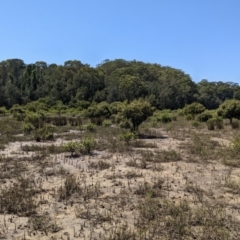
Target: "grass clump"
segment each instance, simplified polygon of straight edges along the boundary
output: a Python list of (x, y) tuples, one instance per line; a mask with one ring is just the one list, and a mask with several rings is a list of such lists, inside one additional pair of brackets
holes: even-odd
[(223, 163), (228, 166), (235, 167), (240, 167), (240, 138), (237, 138), (233, 139), (231, 146), (228, 147), (221, 151), (221, 155), (223, 158)]
[(31, 216), (31, 215), (36, 213), (36, 210), (37, 206), (34, 197), (36, 193), (36, 190), (35, 190), (31, 180), (26, 178), (18, 178), (18, 183), (14, 183), (11, 187), (5, 189), (1, 191), (0, 197), (1, 201), (0, 202), (0, 213), (9, 214), (15, 214), (19, 216)]
[(64, 200), (68, 200), (73, 194), (79, 193), (79, 194), (81, 193), (81, 189), (80, 185), (77, 181), (76, 176), (75, 176), (71, 174), (66, 177), (66, 178), (63, 186), (59, 188), (59, 199), (60, 201)]
[(155, 152), (156, 154), (154, 158), (155, 160), (153, 161), (158, 162), (173, 162), (180, 161), (182, 159), (180, 154), (174, 150), (164, 150), (159, 152), (157, 151)]

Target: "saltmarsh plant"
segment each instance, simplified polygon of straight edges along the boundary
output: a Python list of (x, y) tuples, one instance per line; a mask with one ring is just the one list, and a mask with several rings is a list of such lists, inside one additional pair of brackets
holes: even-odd
[(63, 187), (60, 187), (59, 192), (59, 200), (69, 199), (72, 195), (73, 194), (81, 191), (81, 189), (80, 185), (77, 181), (76, 176), (75, 176), (71, 174), (67, 176), (65, 180), (64, 185)]
[(36, 211), (36, 203), (34, 199), (35, 193), (36, 195), (36, 190), (34, 190), (33, 182), (29, 179), (25, 178), (20, 177), (22, 178), (19, 178), (17, 183), (16, 183), (12, 186), (1, 191), (0, 198), (1, 199), (0, 204), (0, 213), (9, 214), (16, 214), (20, 216), (29, 216), (35, 213)]

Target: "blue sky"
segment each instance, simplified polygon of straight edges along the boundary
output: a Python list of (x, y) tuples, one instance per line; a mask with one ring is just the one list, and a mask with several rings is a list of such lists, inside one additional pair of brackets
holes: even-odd
[(197, 82), (204, 78), (210, 81), (231, 81), (240, 83), (240, 0), (234, 0), (40, 0), (1, 0), (0, 5), (0, 61), (12, 58), (22, 59), (26, 63), (33, 63), (40, 60), (49, 63), (62, 64), (66, 61), (76, 59), (94, 66), (106, 59), (112, 60), (118, 58), (129, 60), (134, 59), (145, 62), (155, 63), (180, 69), (191, 75), (192, 79)]

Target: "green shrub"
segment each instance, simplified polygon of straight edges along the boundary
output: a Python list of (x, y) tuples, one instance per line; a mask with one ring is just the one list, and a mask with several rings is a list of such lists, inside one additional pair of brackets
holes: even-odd
[(105, 119), (102, 123), (102, 126), (107, 127), (111, 127), (112, 123), (111, 120), (109, 120)]
[(223, 125), (223, 119), (220, 117), (216, 117), (215, 120), (216, 128), (219, 129), (219, 130), (224, 128)]
[(81, 150), (83, 148), (83, 144), (80, 142), (76, 142), (70, 141), (72, 142), (69, 142), (64, 145), (63, 144), (63, 148), (66, 152), (70, 152), (72, 157), (74, 156), (75, 153), (76, 155), (76, 152)]
[(13, 116), (13, 118), (18, 119), (16, 120), (20, 121), (24, 120), (26, 113), (23, 107), (22, 107), (18, 104), (14, 104), (10, 110), (10, 112)]
[(201, 124), (197, 121), (195, 120), (194, 119), (191, 123), (192, 126), (196, 128), (198, 128), (200, 125)]
[(209, 118), (211, 119), (208, 119), (207, 123), (208, 129), (209, 130), (214, 130), (215, 128), (215, 120), (213, 118)]
[(136, 137), (136, 135), (135, 134), (131, 132), (127, 132), (127, 133), (120, 134), (119, 137), (120, 140), (125, 142), (127, 145), (132, 139), (133, 141)]
[(207, 122), (210, 118), (214, 117), (213, 116), (210, 112), (206, 110), (206, 111), (203, 112), (197, 115), (196, 115), (195, 119), (198, 121), (203, 122)]
[(131, 123), (129, 123), (131, 122), (126, 119), (125, 119), (118, 125), (122, 128), (127, 129), (131, 129), (132, 127)]
[(184, 107), (183, 111), (184, 115), (189, 115), (189, 114), (193, 116), (193, 117), (197, 115), (198, 114), (200, 114), (206, 110), (206, 109), (202, 104), (195, 102), (191, 104), (186, 106), (187, 107)]
[(32, 133), (30, 132), (33, 131), (35, 129), (33, 125), (30, 123), (24, 123), (22, 126), (22, 128), (24, 132), (24, 133), (28, 134)]
[(93, 132), (96, 130), (96, 125), (92, 123), (89, 123), (86, 127), (87, 130)]
[(87, 115), (91, 120), (92, 123), (99, 125), (101, 125), (104, 120), (110, 118), (111, 114), (111, 112), (109, 108), (110, 105), (106, 102), (102, 102), (98, 104), (92, 104), (87, 110)]
[(80, 149), (84, 152), (82, 153), (90, 154), (91, 154), (91, 153), (96, 146), (97, 144), (95, 140), (93, 139), (95, 138), (89, 137), (84, 137), (81, 142), (82, 146), (82, 149)]
[(188, 114), (185, 116), (186, 120), (191, 121), (189, 120), (193, 120), (194, 117), (192, 116), (194, 115)]
[(219, 130), (222, 129), (223, 129), (223, 119), (219, 117), (214, 117), (216, 118), (212, 118), (208, 119), (207, 123), (208, 129), (209, 130), (214, 130), (215, 128)]
[(35, 133), (35, 140), (39, 142), (40, 141), (48, 140), (52, 140), (53, 138), (54, 131), (54, 127), (50, 125), (46, 125), (41, 128), (37, 129), (37, 131)]
[(6, 115), (7, 111), (6, 107), (0, 107), (0, 115)]
[(40, 128), (42, 128), (44, 123), (44, 116), (37, 113), (28, 113), (25, 118), (24, 121), (24, 123), (27, 123), (25, 124), (29, 123), (33, 125), (35, 129)]
[(163, 115), (157, 118), (157, 120), (163, 123), (168, 123), (172, 121), (171, 117), (167, 114), (163, 114)]

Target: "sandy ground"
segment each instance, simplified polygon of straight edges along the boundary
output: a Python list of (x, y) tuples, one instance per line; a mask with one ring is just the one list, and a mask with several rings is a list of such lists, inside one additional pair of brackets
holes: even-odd
[[(227, 180), (240, 181), (240, 169), (236, 168), (232, 169), (222, 164), (218, 160), (202, 162), (191, 161), (191, 156), (185, 153), (181, 146), (184, 141), (169, 137), (167, 133), (163, 132), (165, 138), (157, 139), (148, 139), (143, 141), (154, 143), (157, 147), (146, 149), (135, 149), (135, 153), (110, 153), (106, 151), (95, 151), (93, 155), (72, 158), (66, 153), (57, 154), (48, 156), (42, 167), (34, 162), (26, 162), (27, 170), (24, 175), (32, 178), (36, 188), (42, 189), (35, 199), (38, 204), (37, 213), (46, 217), (41, 224), (52, 224), (52, 231), (34, 230), (31, 226), (28, 218), (10, 214), (0, 215), (0, 239), (96, 239), (100, 239), (118, 225), (127, 223), (130, 228), (134, 228), (135, 220), (138, 213), (136, 207), (141, 196), (134, 194), (138, 188), (146, 183), (154, 184), (161, 178), (163, 182), (162, 191), (165, 197), (175, 202), (186, 200), (193, 206), (205, 201), (222, 203), (228, 215), (240, 222), (240, 199), (238, 194), (232, 194), (225, 186)], [(75, 176), (80, 186), (93, 194), (87, 199), (82, 196), (73, 196), (69, 199), (60, 201), (57, 196), (59, 188), (64, 185), (66, 176), (58, 173), (62, 169)], [(174, 162), (164, 162), (156, 163), (148, 161), (146, 167), (141, 169), (141, 156), (138, 150), (151, 151), (175, 150), (182, 156), (182, 160)], [(14, 142), (7, 145), (5, 150), (0, 152), (3, 157), (13, 157), (17, 162), (21, 158), (32, 158), (35, 153), (22, 151), (21, 146), (33, 144), (32, 142)], [(215, 137), (213, 140), (217, 141), (222, 145), (230, 145), (228, 140)], [(110, 165), (107, 169), (100, 169), (97, 164), (100, 160)], [(54, 142), (57, 146), (64, 144), (63, 140), (59, 138)], [(1, 188), (11, 185), (8, 179)], [(128, 161), (136, 162), (136, 166), (129, 166)], [(38, 143), (44, 146), (52, 143)]]

